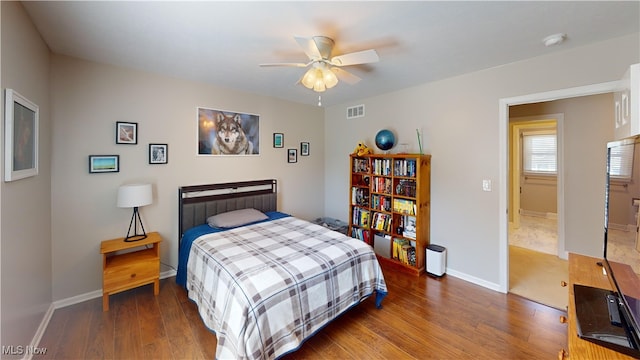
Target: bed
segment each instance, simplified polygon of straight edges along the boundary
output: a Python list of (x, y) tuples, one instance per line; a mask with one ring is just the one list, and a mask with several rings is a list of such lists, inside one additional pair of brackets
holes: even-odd
[(382, 271), (372, 248), (363, 242), (313, 223), (277, 211), (277, 180), (259, 180), (241, 182), (180, 187), (179, 192), (179, 262), (176, 281), (186, 288), (189, 298), (194, 302), (205, 325), (217, 335), (216, 359), (273, 359), (296, 350), (303, 342), (344, 312), (371, 296), (375, 296), (376, 306), (380, 308), (387, 291)]

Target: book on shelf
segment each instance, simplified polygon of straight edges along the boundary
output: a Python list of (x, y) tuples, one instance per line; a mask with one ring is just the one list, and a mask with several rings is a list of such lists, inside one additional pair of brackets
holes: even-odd
[(391, 160), (389, 159), (374, 159), (373, 162), (373, 170), (374, 174), (387, 176), (391, 174)]
[(410, 197), (416, 197), (416, 184), (415, 180), (403, 179), (401, 179), (397, 184), (395, 190), (395, 194), (398, 195)]
[(415, 216), (412, 216), (407, 215), (403, 216), (403, 231), (402, 236), (413, 239), (417, 238), (416, 237), (416, 220)]
[(351, 231), (351, 237), (361, 240), (368, 244), (370, 244), (370, 238), (369, 231), (366, 230), (361, 228), (354, 227)]
[(369, 164), (368, 159), (354, 158), (353, 161), (353, 172), (368, 172), (369, 170)]
[(389, 232), (391, 228), (392, 219), (390, 215), (391, 214), (385, 214), (376, 212), (373, 216), (372, 223), (371, 221), (371, 226), (373, 229), (386, 231)]
[(415, 215), (415, 209), (416, 211), (415, 203), (414, 201), (405, 199), (395, 198), (394, 197), (393, 204), (393, 211), (399, 213), (407, 214), (411, 215)]
[(364, 188), (362, 188), (352, 187), (352, 205), (355, 205), (367, 207), (369, 204), (369, 193), (368, 189)]
[(374, 187), (373, 191), (379, 193), (391, 194), (393, 192), (391, 191), (393, 184), (392, 185), (392, 180), (391, 178), (379, 177), (374, 177)]
[(412, 243), (405, 239), (399, 238), (394, 238), (392, 246), (392, 258), (404, 264), (408, 265), (415, 266), (416, 262), (415, 247)]
[(394, 176), (416, 177), (417, 165), (415, 159), (396, 159), (394, 163)]

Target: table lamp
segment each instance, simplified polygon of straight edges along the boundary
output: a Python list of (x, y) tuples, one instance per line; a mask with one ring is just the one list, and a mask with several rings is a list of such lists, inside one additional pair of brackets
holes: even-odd
[[(152, 188), (151, 184), (127, 184), (119, 187), (117, 197), (117, 206), (123, 208), (133, 208), (133, 213), (127, 234), (124, 241), (129, 242), (138, 241), (147, 238), (139, 213), (139, 207), (152, 204)], [(142, 233), (138, 235), (138, 223), (139, 223)], [(134, 233), (130, 234), (133, 226)]]

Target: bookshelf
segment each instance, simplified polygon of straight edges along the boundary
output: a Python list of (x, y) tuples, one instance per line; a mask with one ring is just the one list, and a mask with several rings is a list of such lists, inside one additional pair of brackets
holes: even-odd
[(358, 238), (373, 246), (380, 260), (389, 262), (399, 269), (419, 276), (425, 269), (425, 248), (429, 244), (430, 228), (430, 167), (431, 155), (407, 154), (375, 154), (360, 156), (350, 154), (350, 180), (349, 233), (351, 237)]

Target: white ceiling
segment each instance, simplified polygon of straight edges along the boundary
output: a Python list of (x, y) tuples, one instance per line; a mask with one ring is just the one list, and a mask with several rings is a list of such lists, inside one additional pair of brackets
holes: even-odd
[[(348, 102), (436, 80), (551, 53), (640, 31), (640, 2), (587, 1), (577, 2), (561, 1), (539, 2), (508, 1), (487, 2), (483, 1), (335, 2), (324, 1), (296, 2), (199, 1), (195, 2), (144, 1), (134, 2), (54, 1), (34, 2), (29, 1), (22, 3), (52, 52), (99, 62), (134, 68), (308, 104), (317, 104), (318, 94), (296, 84), (305, 69), (290, 67), (258, 67), (259, 63), (282, 62), (306, 62), (307, 58), (292, 36), (327, 35), (337, 41), (333, 55), (374, 48), (380, 56), (380, 62), (365, 66), (352, 66), (345, 68), (363, 79), (356, 85), (341, 83), (321, 94), (324, 106)], [(541, 39), (553, 33), (567, 33), (567, 39), (561, 46), (544, 47)]]

